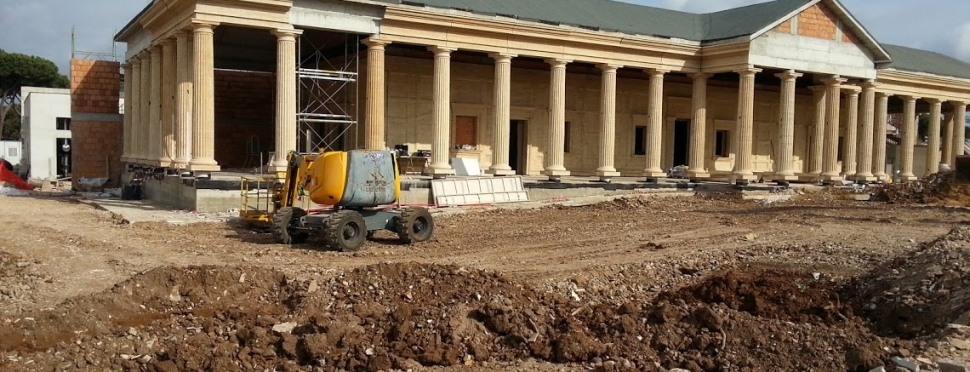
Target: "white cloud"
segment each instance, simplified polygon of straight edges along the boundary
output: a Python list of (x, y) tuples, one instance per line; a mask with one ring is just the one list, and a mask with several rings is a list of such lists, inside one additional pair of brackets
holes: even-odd
[(955, 28), (953, 41), (954, 53), (957, 58), (970, 61), (970, 21)]

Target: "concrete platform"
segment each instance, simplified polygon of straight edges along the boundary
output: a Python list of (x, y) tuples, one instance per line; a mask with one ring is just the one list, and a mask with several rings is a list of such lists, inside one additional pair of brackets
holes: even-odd
[[(547, 176), (515, 176), (520, 178), (531, 202), (556, 201), (586, 197), (670, 193), (716, 192), (736, 193), (745, 198), (756, 198), (760, 195), (779, 195), (778, 188), (790, 189), (770, 182), (738, 186), (722, 181), (693, 182), (682, 178), (662, 178), (649, 183), (645, 177), (613, 177), (610, 182), (602, 182), (598, 176), (563, 176), (557, 181), (549, 181)], [(148, 179), (143, 182), (143, 199), (157, 205), (163, 205), (173, 210), (184, 210), (199, 213), (221, 213), (236, 214), (241, 207), (241, 186), (243, 176), (254, 177), (259, 175), (228, 172), (216, 172), (205, 178), (183, 178), (176, 175), (170, 175), (156, 179)], [(406, 175), (402, 177), (401, 205), (434, 206), (431, 189), (432, 176)], [(265, 188), (265, 184), (249, 182), (249, 189)], [(790, 188), (817, 187), (812, 185), (791, 183)], [(448, 179), (491, 177), (487, 175), (472, 177), (452, 176)]]

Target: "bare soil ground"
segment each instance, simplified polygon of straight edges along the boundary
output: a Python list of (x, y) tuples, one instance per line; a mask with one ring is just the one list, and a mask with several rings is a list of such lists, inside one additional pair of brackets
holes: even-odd
[(848, 201), (826, 192), (770, 204), (702, 197), (625, 199), (591, 206), (483, 211), (438, 218), (435, 240), (412, 246), (397, 245), (390, 234), (380, 233), (360, 252), (349, 254), (316, 250), (313, 242), (298, 246), (274, 245), (271, 236), (220, 223), (175, 226), (162, 223), (126, 225), (116, 216), (66, 198), (0, 197), (0, 371), (84, 370), (177, 371), (216, 370), (370, 371), (390, 370), (437, 371), (661, 371), (680, 367), (692, 371), (766, 371), (770, 370), (867, 371), (902, 356), (932, 369), (938, 358), (969, 359), (968, 329), (952, 323), (967, 324), (970, 299), (970, 210), (917, 204)]

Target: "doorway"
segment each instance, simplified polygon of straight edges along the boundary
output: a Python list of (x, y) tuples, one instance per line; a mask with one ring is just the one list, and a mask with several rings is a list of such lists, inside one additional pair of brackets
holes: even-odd
[(674, 124), (674, 135), (673, 158), (673, 166), (687, 165), (688, 160), (691, 120), (676, 120)]
[(525, 158), (527, 145), (526, 134), (526, 121), (522, 120), (510, 120), (509, 147), (509, 166), (519, 175), (525, 175), (526, 171), (525, 167), (526, 163)]

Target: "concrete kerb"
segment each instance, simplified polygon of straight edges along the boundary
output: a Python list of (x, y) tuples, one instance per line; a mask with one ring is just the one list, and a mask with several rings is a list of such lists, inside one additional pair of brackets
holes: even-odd
[(137, 201), (131, 200), (109, 199), (86, 199), (80, 201), (97, 209), (106, 211), (111, 213), (124, 224), (132, 224), (155, 222), (162, 222), (174, 225), (182, 225), (195, 223), (214, 222), (228, 223), (234, 216), (227, 213), (206, 213), (200, 214), (189, 211), (180, 211), (174, 210), (142, 200)]

